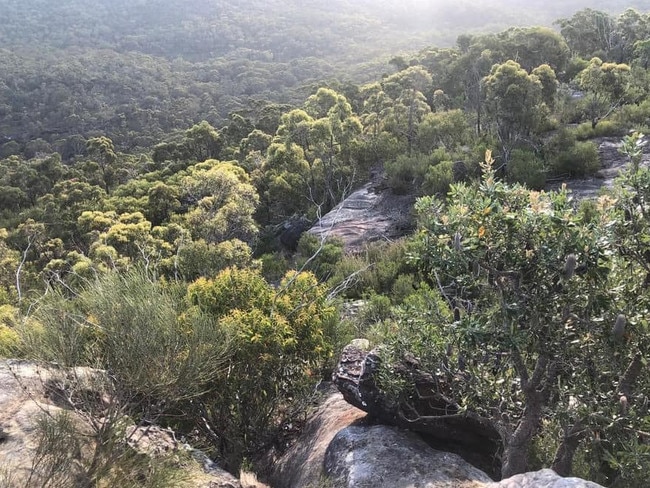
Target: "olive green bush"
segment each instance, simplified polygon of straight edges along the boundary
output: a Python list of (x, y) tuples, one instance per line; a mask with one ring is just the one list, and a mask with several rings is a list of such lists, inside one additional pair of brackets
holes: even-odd
[(437, 164), (430, 166), (426, 172), (422, 186), (422, 193), (426, 195), (431, 195), (436, 194), (441, 195), (445, 195), (449, 190), (450, 185), (454, 182), (453, 171), (453, 162), (449, 161), (442, 161)]
[[(376, 294), (388, 294), (401, 275), (411, 273), (414, 269), (405, 259), (408, 250), (407, 243), (403, 241), (371, 243), (364, 251), (356, 255), (346, 255), (336, 266), (332, 277), (328, 283), (334, 287), (346, 281), (346, 285), (341, 291), (342, 296), (349, 298), (362, 298), (367, 295)], [(349, 280), (352, 275), (355, 279)]]
[[(418, 200), (419, 229), (414, 237), (410, 255), (429, 287), (421, 287), (395, 311), (393, 326), (384, 326), (383, 373), (380, 383), (387, 393), (405, 401), (415, 393), (406, 379), (395, 376), (391, 366), (409, 352), (446, 387), (443, 393), (458, 401), (463, 409), (477, 413), (497, 424), (503, 434), (502, 476), (524, 471), (537, 461), (528, 457), (544, 427), (561, 432), (553, 457), (546, 455), (545, 465), (569, 475), (574, 454), (598, 469), (590, 477), (605, 484), (629, 482), (635, 487), (650, 466), (647, 445), (637, 433), (649, 431), (647, 386), (650, 376), (642, 372), (650, 351), (647, 317), (647, 243), (633, 237), (645, 234), (650, 223), (645, 215), (650, 196), (650, 172), (637, 167), (622, 180), (617, 198), (602, 196), (588, 216), (574, 209), (567, 191), (543, 193), (497, 181), (489, 153), (480, 185), (453, 185), (447, 204), (430, 196)], [(640, 161), (641, 142), (628, 142), (627, 154)], [(552, 448), (546, 441), (545, 453)]]
[(546, 170), (544, 161), (531, 152), (519, 149), (514, 149), (511, 154), (511, 157), (508, 163), (507, 170), (508, 180), (515, 183), (522, 183), (530, 189), (539, 190), (543, 189), (546, 183)]
[(585, 177), (595, 174), (601, 167), (600, 159), (597, 146), (593, 142), (587, 141), (577, 141), (576, 135), (574, 131), (564, 129), (559, 131), (546, 142), (544, 150), (544, 158), (552, 176), (571, 177)]

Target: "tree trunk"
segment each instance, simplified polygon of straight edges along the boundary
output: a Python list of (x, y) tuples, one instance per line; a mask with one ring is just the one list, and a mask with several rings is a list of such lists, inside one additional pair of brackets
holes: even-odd
[[(550, 363), (548, 357), (540, 356), (537, 360), (532, 376), (530, 376), (519, 352), (515, 350), (513, 354), (514, 365), (521, 379), (522, 389), (525, 396), (525, 409), (522, 417), (517, 427), (506, 443), (502, 467), (502, 479), (508, 478), (514, 475), (526, 472), (528, 467), (528, 456), (531, 443), (540, 426), (544, 406), (548, 399), (548, 383), (552, 384), (555, 373), (555, 363)], [(546, 386), (542, 387), (545, 382)]]
[(539, 397), (534, 399), (530, 398), (527, 401), (527, 405), (521, 420), (506, 446), (502, 468), (502, 479), (508, 478), (514, 475), (526, 472), (528, 467), (528, 455), (532, 439), (537, 432), (541, 421), (543, 401), (540, 394), (536, 392), (533, 396)]
[(557, 474), (563, 477), (571, 476), (573, 458), (578, 447), (581, 439), (584, 435), (584, 431), (582, 429), (582, 425), (578, 420), (572, 427), (565, 431), (565, 433), (561, 443), (555, 455), (553, 463), (551, 467)]

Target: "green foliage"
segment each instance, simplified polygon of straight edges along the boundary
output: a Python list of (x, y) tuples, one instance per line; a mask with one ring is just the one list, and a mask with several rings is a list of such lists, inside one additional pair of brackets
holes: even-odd
[(385, 164), (385, 169), (389, 186), (398, 194), (406, 194), (419, 187), (424, 179), (428, 165), (424, 156), (420, 154), (414, 156), (400, 155), (396, 159)]
[[(544, 93), (551, 88), (544, 85), (537, 75), (529, 74), (515, 61), (509, 60), (504, 63), (494, 65), (489, 74), (482, 81), (485, 91), (485, 105), (486, 113), (495, 126), (503, 150), (506, 156), (518, 140), (532, 133), (538, 132), (545, 124), (548, 116)], [(550, 74), (542, 79), (549, 84)]]
[(592, 128), (596, 128), (599, 121), (609, 115), (630, 96), (631, 78), (631, 71), (629, 66), (625, 64), (607, 63), (597, 57), (593, 57), (586, 68), (577, 75), (576, 79), (578, 84), (587, 94), (585, 99), (587, 115), (591, 122)]
[(579, 177), (583, 177), (595, 174), (601, 168), (601, 164), (597, 146), (591, 142), (576, 142), (577, 136), (575, 131), (564, 130), (560, 130), (546, 143), (544, 157), (547, 165), (552, 174), (562, 176)]
[(611, 50), (615, 27), (614, 19), (607, 13), (589, 8), (586, 8), (577, 12), (570, 18), (557, 21), (561, 29), (561, 33), (567, 41), (574, 55), (578, 55), (587, 58), (602, 55), (606, 55)]
[(418, 149), (425, 154), (439, 147), (452, 151), (465, 143), (468, 139), (469, 126), (466, 115), (459, 109), (454, 110), (431, 113), (424, 116), (417, 129), (418, 133)]
[(535, 68), (530, 73), (539, 79), (542, 86), (542, 98), (547, 107), (552, 110), (555, 106), (555, 99), (557, 94), (558, 84), (555, 71), (547, 64), (541, 64)]
[[(638, 410), (619, 416), (604, 399), (616, 396), (616, 378), (634, 357), (603, 339), (606, 326), (625, 310), (632, 332), (645, 329), (645, 217), (642, 213), (647, 175), (637, 169), (617, 186), (618, 209), (600, 199), (574, 212), (568, 193), (539, 194), (494, 180), (488, 167), (481, 187), (454, 184), (454, 160), (475, 161), (470, 155), (495, 147), (508, 179), (541, 190), (546, 176), (585, 177), (600, 169), (597, 147), (585, 139), (625, 134), (628, 128), (649, 126), (647, 57), (648, 17), (631, 9), (618, 17), (588, 9), (559, 22), (563, 36), (545, 27), (512, 28), (496, 34), (464, 35), (453, 48), (428, 48), (410, 58), (395, 57), (381, 80), (355, 87), (354, 80), (374, 80), (387, 67), (356, 62), (372, 51), (372, 37), (387, 45), (397, 21), (421, 28), (424, 16), (400, 14), (385, 2), (375, 5), (371, 14), (359, 1), (335, 0), (327, 9), (290, 0), (281, 2), (283, 17), (260, 14), (269, 6), (247, 0), (236, 8), (224, 5), (219, 17), (201, 1), (192, 16), (174, 0), (152, 13), (147, 5), (119, 0), (111, 12), (94, 0), (70, 0), (69, 10), (81, 14), (60, 25), (57, 2), (31, 10), (14, 1), (3, 11), (0, 90), (0, 222), (0, 286), (0, 312), (12, 320), (0, 325), (0, 355), (27, 354), (67, 364), (87, 364), (111, 370), (139, 406), (143, 398), (167, 413), (187, 412), (187, 433), (198, 427), (231, 468), (255, 449), (250, 439), (263, 439), (328, 360), (339, 334), (329, 296), (369, 299), (360, 319), (364, 333), (388, 336), (387, 354), (397, 357), (411, 348), (459, 389), (448, 392), (489, 415), (505, 404), (513, 422), (526, 418), (522, 364), (531, 371), (548, 350), (563, 358), (547, 424), (556, 433), (580, 419), (590, 432), (579, 451), (583, 459), (609, 463), (611, 471), (638, 473), (646, 461), (639, 446), (625, 437), (625, 429), (644, 429), (640, 395), (630, 401)], [(357, 256), (344, 256), (342, 243), (304, 236), (292, 261), (271, 253), (254, 262), (251, 249), (261, 227), (297, 216), (319, 217), (365, 180), (370, 168), (385, 169), (391, 190), (452, 197), (447, 207), (437, 198), (422, 199), (420, 230), (410, 243), (373, 245)], [(491, 2), (479, 8), (482, 25), (507, 21), (501, 8)], [(611, 369), (594, 379), (582, 360), (591, 353), (597, 366), (609, 364), (603, 356), (614, 349)], [(609, 424), (595, 418), (597, 406), (582, 393), (587, 383), (598, 394)], [(569, 254), (586, 267), (568, 281), (561, 271)], [(6, 303), (37, 311), (35, 320), (18, 320)], [(344, 65), (352, 81), (319, 84)], [(436, 17), (463, 9), (465, 1), (437, 5)], [(552, 441), (540, 438), (539, 458), (550, 459)], [(638, 137), (625, 145), (630, 160), (638, 157)], [(485, 365), (468, 357), (479, 346), (485, 346)], [(559, 121), (587, 123), (549, 134)], [(322, 35), (313, 27), (313, 19), (335, 28)], [(126, 36), (117, 35), (127, 23), (141, 26)], [(286, 274), (291, 264), (315, 274)], [(567, 408), (571, 397), (578, 398), (578, 414)], [(645, 356), (644, 343), (624, 338)], [(472, 377), (469, 385), (457, 384), (458, 374)], [(44, 293), (47, 298), (30, 308), (31, 299)], [(412, 37), (402, 36), (401, 44), (413, 49)], [(607, 438), (597, 448), (595, 431)], [(614, 245), (610, 230), (615, 228), (620, 244)], [(373, 27), (370, 38), (359, 26)]]
[(280, 125), (268, 150), (267, 159), (262, 169), (264, 173), (261, 184), (272, 217), (270, 222), (277, 222), (297, 212), (313, 214), (330, 210), (350, 189), (356, 183), (357, 173), (362, 169), (360, 161), (357, 157), (362, 125), (345, 96), (329, 88), (320, 88), (304, 103), (304, 110), (296, 109), (282, 115)]
[(21, 350), (20, 336), (17, 330), (19, 323), (19, 310), (9, 305), (0, 305), (0, 357), (11, 358), (20, 356)]
[(74, 300), (69, 300), (55, 292), (40, 304), (35, 314), (37, 323), (25, 327), (22, 331), (27, 356), (70, 366), (87, 365), (111, 371), (129, 395), (157, 399), (163, 398), (172, 403), (196, 396), (220, 373), (230, 352), (229, 338), (223, 331), (213, 327), (210, 321), (198, 316), (184, 324), (178, 321), (178, 304), (162, 284), (151, 282), (144, 272), (136, 269), (122, 276), (115, 273), (109, 273), (80, 291)]
[(403, 240), (391, 243), (374, 243), (368, 246), (363, 254), (354, 256), (350, 255), (344, 256), (337, 265), (334, 273), (329, 282), (334, 286), (347, 283), (342, 292), (344, 297), (357, 299), (369, 295), (384, 295), (390, 293), (400, 276), (409, 274), (414, 270), (406, 261), (407, 245)]
[(540, 190), (544, 188), (546, 183), (546, 169), (543, 160), (536, 156), (533, 152), (517, 149), (512, 152), (510, 160), (507, 167), (507, 173), (509, 181), (523, 184), (531, 189)]
[(195, 238), (202, 238), (209, 242), (217, 243), (228, 239), (238, 239), (249, 242), (257, 233), (257, 225), (252, 217), (259, 201), (259, 197), (248, 176), (243, 169), (231, 163), (224, 163), (214, 160), (208, 160), (203, 163), (192, 166), (188, 171), (189, 175), (182, 180), (182, 197), (197, 204), (183, 217)]
[(372, 294), (365, 300), (356, 320), (360, 325), (359, 329), (364, 330), (375, 324), (380, 323), (392, 317), (392, 303), (390, 298), (386, 295)]
[[(646, 130), (646, 128), (650, 128), (650, 100), (644, 100), (637, 104), (624, 105), (616, 115), (615, 119), (621, 127), (631, 127), (641, 131)], [(604, 123), (601, 122), (597, 128)], [(618, 135), (625, 135), (623, 134), (615, 134)]]
[(589, 122), (582, 123), (573, 129), (573, 132), (577, 140), (584, 141), (598, 137), (607, 137), (622, 136), (625, 132), (625, 128), (617, 122), (613, 120), (602, 120), (595, 127)]
[[(388, 180), (388, 185), (398, 194), (412, 193), (414, 189), (418, 191), (422, 186), (424, 191), (444, 190), (451, 171), (451, 156), (444, 148), (440, 147), (427, 154), (419, 153), (410, 156), (403, 154), (399, 156), (394, 160), (386, 162), (384, 166)], [(443, 164), (439, 169), (434, 168)]]
[(248, 269), (228, 268), (219, 273), (214, 280), (202, 277), (191, 284), (188, 288), (187, 298), (192, 305), (197, 306), (204, 312), (220, 317), (225, 315), (231, 310), (249, 311), (258, 308), (265, 310), (269, 310), (273, 302), (273, 292), (271, 288), (261, 275), (256, 270)]
[(261, 264), (262, 273), (265, 279), (270, 282), (278, 282), (286, 273), (289, 269), (289, 263), (285, 256), (281, 253), (278, 252), (274, 253), (266, 253), (259, 257), (259, 261)]
[(450, 185), (454, 182), (453, 167), (454, 162), (448, 161), (441, 161), (440, 163), (429, 166), (422, 185), (422, 192), (426, 195), (431, 195), (435, 194), (440, 195), (444, 195), (449, 191)]
[[(453, 185), (447, 207), (430, 196), (419, 200), (420, 231), (415, 235), (412, 255), (434, 292), (422, 290), (406, 299), (403, 314), (396, 314), (397, 326), (387, 329), (385, 364), (393, 364), (408, 352), (413, 354), (450, 389), (446, 394), (460, 401), (463, 407), (490, 417), (499, 410), (520, 423), (532, 422), (533, 429), (522, 438), (517, 431), (504, 437), (504, 475), (527, 468), (526, 452), (543, 419), (568, 431), (573, 426), (585, 426), (594, 436), (585, 439), (595, 459), (606, 460), (620, 477), (630, 475), (646, 462), (634, 429), (645, 429), (645, 400), (639, 360), (649, 352), (644, 333), (632, 332), (646, 329), (646, 321), (637, 315), (646, 305), (640, 287), (646, 273), (632, 263), (616, 256), (642, 256), (642, 248), (627, 254), (635, 244), (627, 240), (631, 229), (644, 234), (645, 218), (640, 210), (625, 206), (627, 214), (637, 217), (618, 220), (622, 234), (613, 237), (613, 200), (603, 196), (588, 219), (573, 209), (567, 192), (538, 193), (496, 181), (489, 154), (480, 186)], [(404, 379), (391, 377), (387, 370), (382, 380), (390, 395), (408, 394)], [(632, 159), (640, 160), (641, 146), (638, 138), (623, 146)], [(646, 186), (646, 178), (639, 172), (625, 183), (641, 192)], [(633, 323), (625, 346), (621, 341), (626, 317)], [(634, 397), (634, 406), (620, 408), (619, 395)], [(624, 201), (646, 201), (638, 194), (627, 194)], [(628, 249), (619, 254), (613, 252), (614, 246)], [(454, 381), (455, 374), (465, 377), (465, 381)], [(637, 427), (625, 430), (630, 421)], [(517, 449), (508, 448), (516, 440)]]
[(275, 424), (279, 410), (301, 396), (332, 353), (337, 312), (327, 301), (326, 289), (318, 283), (311, 273), (288, 272), (276, 290), (268, 284), (258, 271), (227, 269), (212, 280), (199, 279), (188, 287), (188, 300), (219, 321), (220, 327), (235, 339), (235, 353), (230, 364), (227, 376), (220, 381), (218, 390), (204, 406), (211, 424), (219, 427), (222, 436), (216, 448), (225, 459), (228, 467), (237, 468), (245, 452), (263, 444), (263, 438)]
[(343, 257), (343, 242), (339, 239), (332, 238), (322, 241), (321, 238), (309, 233), (303, 233), (298, 243), (297, 252), (295, 258), (297, 268), (312, 272), (322, 281), (327, 281), (332, 275), (337, 264)]
[(252, 252), (249, 246), (245, 243), (236, 239), (232, 239), (215, 244), (201, 240), (189, 242), (179, 248), (173, 270), (169, 269), (167, 273), (171, 275), (176, 270), (185, 280), (192, 281), (202, 276), (213, 276), (224, 269), (230, 267), (246, 267), (252, 264)]

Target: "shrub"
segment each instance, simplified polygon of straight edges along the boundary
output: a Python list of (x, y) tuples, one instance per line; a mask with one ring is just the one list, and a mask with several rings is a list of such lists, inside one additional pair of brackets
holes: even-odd
[(614, 118), (620, 126), (627, 127), (632, 127), (638, 130), (641, 130), (650, 127), (650, 100), (645, 100), (638, 104), (630, 104), (622, 106), (619, 111), (615, 114)]
[(269, 309), (273, 300), (273, 291), (258, 271), (249, 269), (227, 268), (211, 279), (202, 277), (188, 286), (187, 297), (190, 304), (199, 307), (202, 312), (221, 317), (233, 310), (247, 311), (257, 308)]
[[(625, 140), (624, 150), (638, 169), (625, 173), (615, 198), (602, 197), (588, 215), (576, 211), (566, 191), (535, 192), (497, 180), (492, 159), (488, 153), (480, 185), (454, 185), (445, 204), (432, 197), (421, 198), (416, 205), (421, 226), (413, 239), (412, 256), (430, 287), (408, 297), (396, 313), (393, 326), (386, 329), (378, 384), (392, 398), (409, 398), (418, 391), (406, 375), (399, 376), (393, 366), (410, 352), (422, 368), (437, 377), (441, 393), (460, 402), (462, 409), (484, 416), (501, 426), (510, 419), (513, 429), (503, 429), (503, 477), (528, 470), (530, 449), (540, 428), (548, 428), (550, 436), (561, 425), (559, 444), (543, 437), (536, 448), (537, 462), (553, 461), (554, 469), (567, 472), (579, 443), (573, 443), (573, 433), (580, 435), (593, 466), (597, 466), (609, 485), (616, 479), (635, 487), (649, 467), (648, 446), (637, 434), (648, 430), (650, 419), (647, 415), (649, 375), (645, 374), (645, 358), (650, 346), (647, 333), (647, 242), (637, 236), (648, 234), (647, 197), (650, 192), (650, 172), (637, 166), (642, 157), (642, 142), (638, 134)], [(408, 402), (411, 418), (418, 417), (417, 406)]]
[(399, 274), (391, 287), (390, 297), (394, 304), (400, 304), (410, 296), (416, 292), (416, 288), (417, 282), (415, 276), (412, 274)]
[(392, 306), (391, 299), (385, 295), (372, 294), (366, 301), (358, 316), (357, 320), (362, 325), (361, 329), (364, 329), (372, 325), (383, 321), (391, 317), (392, 311)]
[(450, 186), (454, 181), (453, 174), (453, 162), (449, 161), (443, 161), (428, 168), (422, 188), (422, 193), (429, 195), (437, 194), (440, 195), (446, 195)]
[(572, 80), (582, 71), (589, 65), (589, 61), (580, 57), (575, 56), (570, 59), (568, 64), (564, 72), (561, 77), (561, 81), (565, 82), (569, 82)]
[(170, 405), (184, 398), (191, 397), (205, 390), (207, 385), (223, 368), (231, 353), (231, 341), (223, 331), (201, 316), (191, 316), (182, 321), (178, 321), (178, 310), (182, 304), (162, 284), (150, 282), (144, 271), (134, 270), (122, 275), (111, 273), (86, 286), (73, 301), (56, 292), (49, 294), (41, 303), (35, 313), (40, 326), (26, 326), (21, 329), (29, 357), (55, 362), (67, 366), (91, 366), (111, 372), (129, 397), (137, 396), (155, 399), (164, 399)]
[(345, 255), (336, 265), (333, 274), (328, 282), (332, 287), (339, 289), (339, 295), (352, 299), (360, 299), (369, 288), (372, 272), (368, 262), (362, 256), (352, 255)]
[(600, 120), (594, 129), (594, 137), (620, 137), (626, 134), (627, 131), (622, 124), (614, 120)]
[(560, 130), (557, 134), (548, 141), (545, 148), (545, 160), (552, 174), (557, 176), (582, 177), (594, 174), (601, 168), (600, 159), (597, 146), (591, 142), (577, 142), (575, 132), (567, 130)]
[(342, 296), (349, 298), (354, 298), (358, 299), (368, 295), (376, 294), (389, 295), (395, 284), (402, 274), (410, 274), (414, 268), (408, 264), (406, 256), (408, 251), (406, 241), (398, 241), (391, 243), (374, 243), (368, 246), (363, 254), (355, 255), (347, 255), (336, 265), (335, 272), (329, 282), (332, 288), (340, 287)]
[[(181, 247), (176, 258), (175, 269), (173, 263), (167, 265), (167, 274), (173, 277), (173, 271), (177, 270), (185, 280), (192, 281), (201, 276), (213, 276), (225, 268), (234, 266), (245, 267), (250, 265), (252, 260), (252, 251), (247, 244), (237, 239), (227, 240), (217, 244), (206, 242), (203, 238)], [(174, 259), (168, 259), (171, 263)]]
[(419, 188), (423, 180), (426, 173), (428, 165), (425, 156), (418, 154), (413, 156), (401, 155), (395, 159), (385, 163), (385, 170), (389, 186), (396, 194), (405, 194), (413, 191), (414, 188)]
[(385, 169), (388, 180), (388, 185), (392, 188), (395, 193), (402, 194), (413, 192), (414, 189), (419, 189), (425, 180), (426, 176), (430, 169), (442, 162), (451, 160), (452, 156), (443, 148), (437, 148), (427, 155), (420, 153), (411, 156), (401, 155), (394, 160), (386, 163)]
[(525, 185), (529, 188), (539, 190), (543, 189), (546, 183), (546, 169), (543, 161), (531, 152), (520, 149), (516, 149), (512, 151), (510, 160), (507, 167), (507, 173), (509, 181), (521, 183)]
[(214, 448), (224, 459), (226, 467), (232, 471), (237, 470), (244, 456), (262, 446), (281, 417), (281, 412), (304, 396), (314, 382), (320, 378), (321, 369), (331, 356), (337, 333), (337, 312), (327, 299), (327, 289), (318, 283), (313, 273), (287, 272), (277, 289), (265, 282), (258, 270), (226, 269), (212, 280), (200, 279), (188, 287), (188, 301), (196, 305), (194, 313), (207, 313), (234, 342), (234, 349), (226, 374), (218, 376), (212, 381), (215, 386), (206, 397), (194, 401), (190, 408), (198, 418), (203, 418), (221, 433)]
[(19, 356), (20, 346), (20, 337), (16, 331), (4, 325), (0, 324), (0, 358), (9, 358)]
[[(236, 471), (243, 457), (266, 443), (270, 434), (282, 417), (281, 411), (299, 399), (320, 376), (322, 367), (330, 360), (337, 333), (337, 312), (328, 300), (327, 291), (311, 273), (287, 273), (276, 289), (264, 280), (259, 270), (227, 268), (212, 279), (200, 278), (181, 293), (182, 285), (150, 282), (142, 270), (134, 270), (122, 275), (110, 273), (91, 283), (71, 300), (56, 292), (49, 293), (35, 311), (40, 325), (19, 328), (29, 357), (56, 362), (62, 365), (87, 365), (108, 371), (115, 380), (120, 407), (134, 419), (164, 418), (184, 432), (202, 432), (229, 469)], [(211, 434), (220, 432), (217, 439)]]
[(584, 122), (579, 125), (573, 129), (573, 133), (576, 139), (581, 141), (589, 139), (595, 137), (595, 133), (590, 122)]
[(597, 123), (596, 127), (592, 127), (591, 122), (586, 122), (577, 126), (573, 131), (577, 140), (582, 141), (599, 137), (618, 137), (623, 135), (626, 133), (626, 129), (618, 122), (613, 120), (602, 120)]
[(284, 255), (278, 252), (273, 253), (267, 253), (260, 256), (259, 260), (261, 264), (262, 273), (265, 279), (271, 282), (279, 281), (286, 273), (289, 269), (289, 264)]
[(563, 157), (560, 158), (561, 168), (568, 171), (571, 176), (579, 177), (583, 177), (594, 174), (601, 168), (601, 164), (597, 146), (593, 143), (589, 142), (577, 142), (573, 148)]
[[(128, 421), (119, 410), (106, 412), (90, 411), (90, 415), (96, 415), (97, 419), (91, 418), (87, 413), (79, 410), (42, 413), (36, 422), (36, 447), (32, 463), (32, 471), (26, 483), (19, 485), (27, 487), (41, 487), (116, 486), (139, 488), (167, 488), (189, 486), (189, 472), (183, 470), (179, 453), (168, 453), (152, 455), (137, 452), (128, 445), (128, 435), (126, 427)], [(97, 420), (104, 414), (102, 421)]]
[(340, 239), (332, 238), (322, 241), (321, 238), (309, 233), (304, 233), (299, 240), (296, 258), (296, 268), (313, 272), (322, 282), (328, 279), (334, 274), (336, 265), (343, 257), (343, 243)]

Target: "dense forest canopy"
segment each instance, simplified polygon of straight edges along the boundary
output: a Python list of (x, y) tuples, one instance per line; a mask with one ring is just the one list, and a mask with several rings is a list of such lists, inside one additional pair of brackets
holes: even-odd
[[(410, 406), (418, 391), (392, 367), (409, 356), (438, 379), (457, 410), (480, 415), (500, 432), (503, 448), (496, 461), (503, 476), (546, 465), (615, 486), (642, 486), (650, 463), (650, 430), (648, 312), (650, 305), (650, 171), (645, 165), (645, 136), (650, 130), (650, 13), (629, 8), (610, 13), (575, 2), (561, 3), (550, 18), (548, 3), (522, 2), (337, 2), (149, 2), (9, 2), (0, 27), (0, 339), (0, 354), (107, 369), (119, 382), (114, 404), (120, 415), (170, 425), (204, 445), (233, 472), (271, 446), (315, 382), (332, 369), (334, 356), (348, 338), (364, 336), (383, 347), (380, 389), (398, 405)], [(401, 241), (370, 245), (361, 254), (345, 255), (342, 243), (301, 233), (373, 175), (388, 194), (418, 197), (410, 234)], [(628, 166), (608, 192), (580, 204), (566, 187), (545, 193), (546, 186), (596, 175), (602, 166), (599, 148), (616, 146)], [(336, 306), (353, 298), (365, 301), (358, 316), (341, 322)], [(107, 452), (78, 470), (91, 470), (112, 459)], [(504, 26), (516, 14), (518, 23), (546, 21), (547, 25)], [(108, 468), (105, 484), (117, 473)]]
[[(340, 0), (325, 3), (290, 0), (229, 2), (221, 0), (93, 1), (72, 0), (61, 2), (8, 0), (4, 2), (0, 36), (0, 144), (12, 139), (23, 144), (35, 138), (64, 145), (71, 136), (109, 135), (120, 148), (149, 147), (166, 135), (203, 120), (220, 126), (232, 111), (256, 111), (254, 102), (268, 101), (297, 104), (322, 80), (338, 78), (358, 83), (377, 78), (386, 68), (385, 59), (401, 52), (412, 52), (427, 45), (451, 46), (460, 33), (496, 31), (510, 25), (548, 24), (587, 5), (587, 1), (560, 2), (552, 8), (545, 2), (453, 2), (449, 1), (367, 2)], [(625, 6), (610, 2), (588, 6), (616, 11)]]

